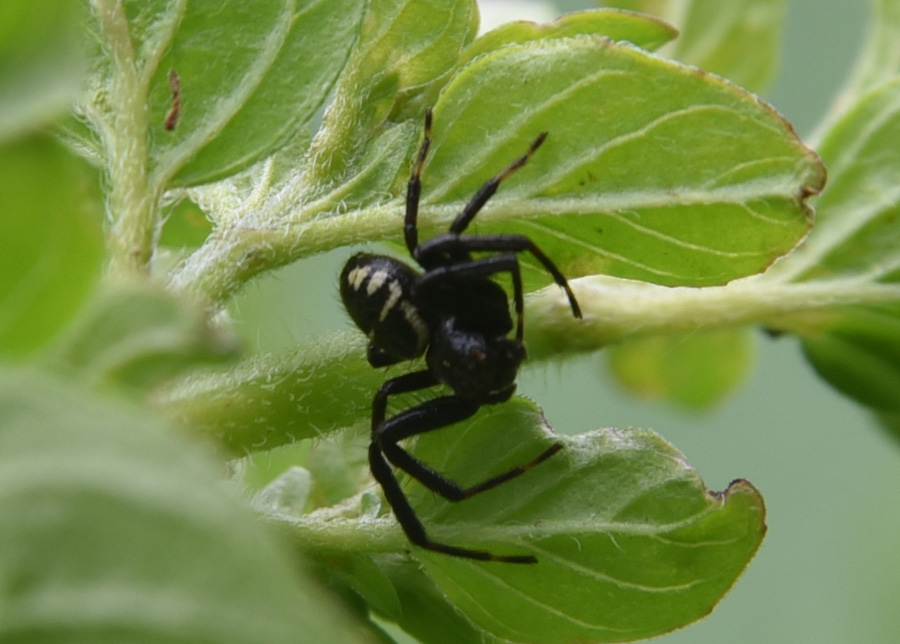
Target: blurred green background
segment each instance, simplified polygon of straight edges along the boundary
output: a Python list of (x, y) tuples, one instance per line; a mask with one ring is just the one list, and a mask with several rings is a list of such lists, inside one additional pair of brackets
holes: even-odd
[[(653, 428), (684, 452), (712, 489), (724, 489), (733, 478), (744, 477), (755, 483), (767, 500), (769, 532), (760, 552), (732, 591), (706, 620), (655, 641), (670, 643), (900, 643), (900, 548), (900, 445), (873, 422), (868, 414), (821, 382), (803, 359), (797, 343), (791, 338), (771, 339), (759, 333), (756, 364), (745, 385), (716, 409), (702, 416), (632, 398), (609, 377), (602, 355), (522, 371), (519, 392), (539, 401), (556, 430), (571, 433), (604, 426)], [(866, 32), (870, 4), (859, 0), (790, 0), (778, 81), (765, 97), (787, 116), (803, 137), (814, 129), (850, 69)], [(337, 274), (350, 251), (344, 250), (301, 262), (251, 285), (235, 303), (234, 312), (250, 350), (282, 348), (330, 330), (353, 328), (338, 305)], [(541, 19), (587, 6), (584, 1), (522, 2), (480, 0), (485, 22), (524, 18)]]

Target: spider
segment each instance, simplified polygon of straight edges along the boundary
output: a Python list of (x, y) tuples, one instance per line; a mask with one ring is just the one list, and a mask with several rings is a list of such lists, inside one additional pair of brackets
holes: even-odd
[[(545, 140), (547, 132), (540, 134), (521, 157), (483, 184), (452, 223), (448, 232), (419, 243), (417, 221), (422, 172), (431, 141), (432, 113), (430, 109), (425, 114), (424, 136), (408, 182), (404, 230), (405, 243), (412, 258), (421, 266), (422, 272), (393, 257), (360, 253), (350, 258), (341, 273), (340, 286), (342, 301), (351, 318), (370, 340), (367, 351), (368, 363), (377, 368), (424, 356), (427, 368), (386, 380), (373, 399), (369, 465), (408, 540), (419, 547), (457, 557), (513, 563), (536, 563), (535, 557), (526, 555), (500, 555), (448, 545), (431, 540), (396, 479), (391, 465), (407, 473), (426, 487), (453, 502), (468, 498), (520, 476), (563, 448), (558, 442), (530, 461), (471, 487), (462, 487), (410, 455), (398, 443), (404, 439), (451, 425), (473, 416), (480, 407), (507, 401), (516, 389), (515, 377), (526, 352), (523, 342), (523, 288), (517, 253), (529, 252), (565, 291), (574, 317), (581, 318), (580, 307), (563, 274), (528, 237), (521, 235), (465, 235), (466, 228), (504, 181), (525, 164)], [(447, 385), (453, 393), (434, 398), (386, 418), (388, 397), (431, 388), (439, 385)], [(514, 338), (507, 337), (513, 328), (507, 292), (490, 278), (506, 271), (511, 275), (516, 322)], [(475, 258), (471, 253), (486, 253)]]

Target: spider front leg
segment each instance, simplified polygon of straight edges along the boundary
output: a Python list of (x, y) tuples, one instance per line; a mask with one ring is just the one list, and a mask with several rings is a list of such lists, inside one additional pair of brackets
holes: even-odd
[(531, 157), (544, 142), (549, 133), (543, 131), (532, 143), (526, 153), (514, 161), (502, 171), (484, 183), (466, 205), (450, 227), (449, 232), (458, 234), (462, 233), (491, 197), (495, 194), (501, 183), (507, 179), (515, 172), (526, 164)]
[[(531, 157), (544, 142), (549, 133), (543, 132), (536, 137), (525, 153), (483, 184), (458, 215), (449, 229), (451, 233), (462, 233), (472, 220), (496, 192), (501, 183), (526, 164)], [(431, 142), (432, 120), (432, 109), (426, 110), (423, 140), (407, 186), (406, 209), (404, 231), (406, 245), (412, 257), (417, 257), (418, 235), (417, 225), (418, 209), (421, 191), (421, 175)]]

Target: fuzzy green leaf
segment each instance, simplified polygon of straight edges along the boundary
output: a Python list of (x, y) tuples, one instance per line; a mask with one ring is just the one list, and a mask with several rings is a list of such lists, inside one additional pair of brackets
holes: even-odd
[(563, 442), (565, 449), (520, 478), (460, 503), (451, 503), (410, 480), (405, 487), (411, 502), (434, 540), (505, 554), (532, 554), (540, 561), (535, 565), (479, 563), (413, 548), (449, 601), (484, 631), (505, 641), (537, 643), (622, 641), (654, 636), (685, 625), (707, 614), (735, 581), (759, 546), (765, 532), (763, 499), (747, 481), (734, 481), (725, 493), (710, 493), (682, 455), (652, 432), (640, 430), (601, 430), (568, 438), (549, 435), (535, 406), (518, 399), (479, 415), (474, 421), (419, 437), (413, 452), (418, 459), (464, 485), (472, 485), (532, 458), (555, 441)]
[(0, 473), (4, 492), (0, 499), (0, 576), (4, 581), (0, 596), (5, 618), (0, 623), (0, 640), (23, 644), (85, 642), (216, 642), (220, 644), (296, 642), (362, 642), (344, 615), (323, 598), (321, 589), (297, 573), (297, 563), (223, 483), (217, 468), (202, 451), (137, 407), (102, 399), (81, 388), (30, 373), (8, 371), (0, 374)]
[(530, 235), (569, 277), (597, 272), (669, 285), (711, 285), (761, 271), (796, 245), (811, 225), (804, 199), (821, 188), (825, 173), (817, 157), (803, 146), (780, 115), (754, 97), (718, 78), (654, 57), (632, 47), (588, 37), (509, 46), (473, 61), (447, 85), (435, 109), (433, 155), (424, 172), (421, 220), (430, 233), (445, 229), (480, 184), (523, 152), (540, 131), (550, 134), (531, 162), (505, 184), (478, 219), (480, 232), (516, 232)]
[(97, 175), (79, 159), (73, 157), (53, 141), (39, 137), (28, 137), (0, 146), (0, 293), (0, 353), (8, 357), (25, 355), (44, 345), (68, 322), (85, 300), (99, 278), (103, 259), (102, 207)]

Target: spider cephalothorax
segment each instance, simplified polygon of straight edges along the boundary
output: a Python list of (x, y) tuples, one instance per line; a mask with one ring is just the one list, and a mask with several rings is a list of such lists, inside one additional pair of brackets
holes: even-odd
[[(529, 238), (521, 235), (465, 235), (465, 229), (505, 179), (522, 166), (546, 139), (546, 132), (537, 137), (526, 153), (484, 184), (457, 217), (447, 232), (419, 244), (417, 222), (422, 170), (430, 144), (432, 111), (426, 113), (424, 138), (408, 184), (404, 232), (407, 248), (422, 272), (393, 257), (360, 253), (349, 259), (340, 277), (341, 297), (350, 316), (369, 339), (368, 360), (376, 368), (424, 356), (427, 368), (385, 381), (374, 398), (372, 417), (372, 440), (369, 451), (370, 466), (406, 535), (417, 546), (451, 555), (483, 560), (529, 563), (536, 561), (533, 556), (504, 556), (432, 542), (394, 477), (391, 464), (451, 501), (462, 500), (518, 476), (562, 449), (560, 444), (555, 444), (531, 461), (473, 487), (463, 488), (407, 454), (398, 444), (402, 439), (444, 427), (472, 416), (481, 406), (507, 401), (514, 392), (517, 372), (526, 355), (523, 339), (523, 289), (517, 252), (530, 252), (565, 291), (574, 316), (581, 318), (580, 308), (564, 276)], [(440, 384), (448, 386), (454, 393), (429, 400), (386, 419), (388, 396), (434, 387)], [(497, 273), (511, 274), (516, 325), (514, 327), (507, 292), (491, 279)]]

